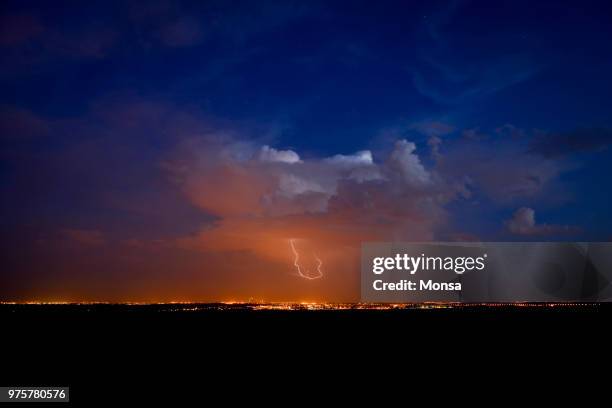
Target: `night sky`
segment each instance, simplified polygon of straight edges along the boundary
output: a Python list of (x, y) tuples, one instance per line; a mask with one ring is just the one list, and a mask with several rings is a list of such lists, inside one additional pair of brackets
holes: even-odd
[(181, 301), (249, 300), (358, 301), (360, 243), (367, 241), (612, 241), (611, 203), (612, 135), (612, 12), (604, 1), (370, 1), (332, 2), (250, 1), (37, 2), (3, 0), (0, 11), (0, 300)]

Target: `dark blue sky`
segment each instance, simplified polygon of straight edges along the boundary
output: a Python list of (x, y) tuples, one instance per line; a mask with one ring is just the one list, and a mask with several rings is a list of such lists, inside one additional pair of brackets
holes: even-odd
[[(265, 194), (255, 193), (254, 203), (265, 203), (263, 211), (247, 217), (326, 216), (344, 220), (346, 213), (331, 215), (340, 202), (358, 209), (362, 194), (373, 194), (362, 178), (358, 187), (349, 186), (355, 178), (328, 168), (332, 156), (370, 150), (381, 179), (372, 186), (390, 199), (365, 206), (368, 213), (395, 215), (409, 207), (417, 210), (401, 217), (428, 220), (425, 235), (393, 230), (379, 233), (377, 239), (477, 239), (488, 240), (565, 239), (610, 240), (612, 223), (609, 219), (612, 127), (612, 12), (606, 2), (572, 1), (351, 1), (305, 1), (143, 1), (63, 2), (3, 1), (0, 7), (0, 184), (4, 252), (20, 247), (24, 258), (60, 259), (65, 248), (40, 250), (35, 243), (63, 237), (95, 246), (137, 242), (143, 245), (193, 236), (215, 225), (243, 220), (246, 213), (223, 213), (209, 199), (216, 192), (192, 180), (216, 173), (217, 165), (247, 174), (265, 174)], [(287, 173), (252, 167), (263, 145), (299, 155), (301, 161)], [(390, 175), (400, 154), (402, 178), (426, 180), (422, 186), (400, 187)], [(9, 273), (40, 273), (38, 263), (12, 257)], [(236, 189), (218, 194), (247, 201)], [(401, 150), (398, 139), (415, 144), (415, 150)], [(99, 268), (101, 275), (116, 269), (117, 261)], [(268, 202), (283, 196), (282, 211)], [(314, 205), (312, 195), (323, 194), (325, 203)], [(17, 283), (6, 293), (24, 295)], [(228, 153), (231, 163), (215, 163)], [(283, 189), (290, 173), (291, 193)], [(280, 193), (270, 192), (278, 180)]]
[[(84, 5), (77, 2), (18, 2), (2, 4), (5, 19), (28, 15), (32, 21), (20, 24), (21, 35), (8, 33), (3, 49), (2, 103), (27, 108), (47, 116), (83, 115), (95, 101), (117, 91), (195, 108), (222, 119), (282, 128), (279, 143), (324, 154), (366, 147), (381, 127), (432, 119), (448, 121), (459, 127), (493, 128), (508, 122), (518, 127), (560, 131), (577, 127), (609, 124), (611, 80), (610, 13), (603, 2), (437, 2), (350, 2), (301, 2), (103, 2)], [(17, 30), (18, 21), (4, 26), (4, 30)], [(26, 24), (37, 25), (28, 35)]]

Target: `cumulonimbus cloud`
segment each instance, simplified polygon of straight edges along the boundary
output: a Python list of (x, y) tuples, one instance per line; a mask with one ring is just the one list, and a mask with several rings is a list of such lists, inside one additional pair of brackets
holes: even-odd
[(426, 169), (417, 154), (415, 143), (400, 139), (387, 159), (376, 162), (370, 151), (360, 151), (353, 154), (342, 154), (316, 159), (301, 159), (296, 152), (264, 146), (258, 148), (233, 142), (219, 143), (201, 139), (187, 141), (177, 152), (175, 157), (165, 163), (165, 167), (193, 203), (217, 218), (215, 223), (204, 228), (196, 235), (179, 240), (179, 245), (204, 250), (250, 251), (260, 256), (277, 260), (286, 259), (285, 243), (292, 239), (307, 240), (322, 258), (329, 258), (339, 248), (357, 248), (361, 242), (368, 240), (402, 239), (409, 240), (431, 240), (437, 225), (442, 224), (446, 216), (444, 206), (455, 194), (443, 181)]

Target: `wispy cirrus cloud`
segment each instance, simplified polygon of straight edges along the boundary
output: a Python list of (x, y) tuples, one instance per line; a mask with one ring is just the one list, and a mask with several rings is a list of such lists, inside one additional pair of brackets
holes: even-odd
[(529, 54), (515, 50), (501, 49), (497, 52), (490, 52), (485, 55), (456, 51), (463, 49), (479, 49), (477, 37), (463, 37), (459, 39), (450, 28), (455, 19), (459, 19), (458, 15), (468, 2), (452, 1), (437, 9), (432, 11), (422, 19), (422, 44), (417, 51), (417, 64), (412, 69), (412, 83), (416, 91), (425, 97), (439, 104), (449, 106), (478, 101), (505, 89), (530, 79), (543, 68)]
[(525, 81), (532, 77), (540, 70), (538, 66), (528, 60), (525, 56), (518, 55), (513, 57), (507, 57), (503, 56), (478, 62), (471, 62), (449, 61), (444, 63), (440, 62), (433, 64), (427, 60), (423, 67), (414, 71), (412, 78), (415, 89), (424, 96), (438, 103), (445, 105), (455, 105), (478, 100)]

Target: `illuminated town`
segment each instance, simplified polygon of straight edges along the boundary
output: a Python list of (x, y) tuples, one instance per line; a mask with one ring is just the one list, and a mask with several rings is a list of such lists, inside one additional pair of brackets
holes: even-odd
[(135, 302), (117, 303), (93, 302), (32, 301), (19, 303), (13, 302), (0, 302), (0, 306), (7, 307), (34, 307), (39, 306), (76, 307), (88, 311), (92, 311), (107, 307), (129, 307), (135, 310), (153, 308), (161, 312), (195, 312), (218, 311), (349, 311), (359, 311), (378, 310), (383, 311), (404, 310), (441, 309), (507, 309), (530, 308), (599, 308), (604, 304), (595, 302), (582, 302), (578, 303), (568, 302), (555, 303), (551, 302), (524, 302), (472, 303), (448, 302), (402, 303), (337, 303), (315, 302), (242, 302), (234, 301), (211, 303), (182, 302), (146, 303)]

